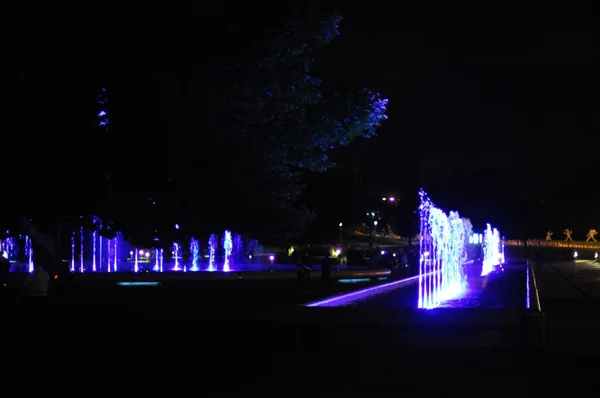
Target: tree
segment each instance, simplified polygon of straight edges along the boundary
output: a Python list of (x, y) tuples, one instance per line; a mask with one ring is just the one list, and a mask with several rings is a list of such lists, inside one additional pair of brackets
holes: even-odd
[[(61, 131), (62, 136), (47, 136), (46, 140), (52, 143), (52, 156), (39, 163), (54, 166), (33, 185), (44, 185), (45, 192), (57, 192), (52, 206), (36, 197), (33, 204), (53, 213), (74, 217), (81, 213), (94, 214), (113, 221), (114, 229), (126, 230), (143, 245), (151, 244), (156, 231), (172, 231), (175, 223), (182, 225), (181, 230), (198, 236), (230, 229), (242, 233), (249, 232), (261, 237), (300, 235), (314, 215), (297, 199), (303, 188), (303, 173), (309, 170), (321, 172), (335, 166), (328, 157), (329, 151), (337, 146), (350, 144), (357, 138), (371, 138), (384, 118), (387, 100), (368, 90), (335, 87), (314, 76), (313, 66), (318, 54), (337, 35), (341, 18), (337, 13), (328, 14), (312, 9), (294, 13), (284, 25), (268, 14), (263, 22), (244, 15), (244, 20), (223, 22), (215, 18), (200, 27), (197, 22), (181, 31), (161, 34), (140, 44), (137, 39), (130, 43), (118, 24), (89, 43), (103, 39), (105, 49), (94, 73), (106, 74), (92, 80), (109, 82), (104, 85), (86, 83), (94, 103), (99, 88), (106, 87), (110, 97), (111, 128), (106, 139), (89, 140), (89, 135), (101, 136), (67, 114), (53, 125), (52, 131)], [(169, 79), (178, 86), (178, 101), (169, 93), (155, 95), (158, 99), (167, 97), (173, 112), (149, 106), (148, 92)], [(60, 99), (51, 109), (69, 108), (83, 98), (81, 79), (73, 79), (70, 90), (62, 90)], [(119, 125), (125, 114), (143, 115), (140, 103), (149, 108), (144, 115), (154, 130), (145, 130), (141, 124)], [(136, 31), (153, 34), (156, 25), (147, 21), (132, 30), (128, 20), (127, 32)], [(82, 173), (91, 165), (94, 177), (86, 180)], [(127, 82), (116, 89), (110, 80)], [(126, 100), (119, 98), (125, 91), (132, 96)], [(68, 135), (61, 130), (55, 125), (67, 126)], [(55, 85), (64, 79), (57, 75)], [(138, 167), (130, 172), (131, 163)], [(193, 62), (186, 58), (192, 52)], [(56, 70), (68, 70), (57, 65)], [(40, 116), (39, 126), (45, 126)]]
[[(203, 126), (200, 140), (194, 145), (186, 148), (187, 161), (180, 162), (176, 177), (177, 195), (182, 196), (181, 186), (192, 187), (184, 181), (189, 178), (190, 170), (202, 171), (202, 180), (209, 189), (202, 198), (204, 206), (177, 206), (184, 212), (195, 215), (197, 222), (215, 229), (230, 228), (256, 233), (265, 237), (300, 235), (314, 214), (296, 201), (303, 189), (302, 176), (305, 171), (323, 172), (336, 165), (327, 157), (330, 150), (341, 145), (349, 145), (357, 138), (369, 138), (375, 136), (376, 129), (385, 118), (387, 100), (366, 89), (342, 90), (327, 84), (311, 72), (317, 54), (339, 34), (339, 25), (342, 19), (338, 13), (326, 14), (312, 9), (309, 13), (298, 13), (288, 20), (281, 32), (260, 32), (263, 40), (252, 40), (254, 46), (247, 50), (243, 59), (234, 63), (229, 60), (211, 65), (211, 82), (222, 93), (217, 108), (206, 105), (204, 109), (210, 109), (210, 122)], [(216, 91), (205, 83), (206, 92), (214, 104)], [(238, 28), (239, 33), (248, 36), (249, 32)], [(235, 33), (230, 40), (235, 43), (239, 38)], [(242, 41), (244, 46), (251, 41)]]

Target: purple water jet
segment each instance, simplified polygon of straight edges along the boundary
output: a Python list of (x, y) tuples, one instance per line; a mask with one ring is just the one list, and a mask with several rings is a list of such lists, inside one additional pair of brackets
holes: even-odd
[(229, 272), (230, 270), (230, 261), (232, 250), (232, 240), (231, 233), (228, 229), (224, 233), (223, 243), (224, 255), (223, 271), (225, 272)]
[(211, 234), (209, 238), (208, 244), (209, 252), (209, 258), (208, 271), (216, 271), (215, 260), (215, 254), (217, 247), (218, 243), (216, 235), (212, 234)]
[(199, 271), (198, 261), (199, 253), (199, 244), (198, 240), (193, 237), (192, 237), (190, 241), (190, 250), (192, 257), (192, 266), (189, 271)]

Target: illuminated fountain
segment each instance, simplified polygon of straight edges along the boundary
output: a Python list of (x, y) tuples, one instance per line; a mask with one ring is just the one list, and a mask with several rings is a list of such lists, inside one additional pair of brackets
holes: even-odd
[(161, 248), (159, 251), (159, 271), (162, 272), (163, 272), (163, 264), (164, 250)]
[(494, 271), (497, 266), (504, 263), (504, 250), (502, 241), (498, 229), (494, 228), (488, 223), (484, 234), (483, 245), (483, 260), (481, 276), (485, 276)]
[(113, 268), (114, 272), (117, 272), (118, 270), (118, 235), (111, 239), (111, 241), (115, 241), (113, 243), (114, 247), (113, 258)]
[(208, 271), (216, 271), (215, 260), (215, 255), (218, 244), (218, 241), (216, 235), (212, 234), (211, 234), (209, 238), (208, 244), (209, 252)]
[(75, 234), (74, 231), (71, 237), (71, 247), (72, 255), (70, 271), (73, 272), (75, 271)]
[(112, 254), (111, 245), (111, 240), (109, 239), (107, 239), (107, 250), (106, 254), (107, 258), (107, 266), (106, 271), (110, 273), (112, 271), (111, 268), (112, 263), (111, 252)]
[(154, 272), (161, 272), (161, 269), (159, 261), (159, 251), (158, 249), (154, 249), (154, 257), (155, 263), (153, 269)]
[(102, 269), (102, 254), (103, 238), (101, 234), (99, 237), (99, 255), (98, 259), (99, 263), (99, 267), (98, 270), (101, 271)]
[(84, 231), (82, 226), (80, 229), (80, 272), (84, 273)]
[(97, 242), (96, 233), (97, 235), (96, 231), (93, 231), (92, 236), (93, 245), (92, 250), (92, 272), (96, 272), (97, 271), (96, 262), (96, 240)]
[(199, 271), (199, 267), (198, 263), (199, 253), (200, 248), (198, 240), (192, 237), (190, 241), (190, 252), (192, 256), (192, 266), (189, 271)]
[(437, 307), (444, 301), (458, 298), (466, 292), (467, 282), (466, 273), (463, 267), (467, 260), (466, 245), (472, 229), (470, 221), (459, 216), (458, 212), (451, 211), (448, 215), (434, 205), (422, 189), (420, 193), (420, 252), (418, 298), (418, 308), (429, 309)]
[[(139, 272), (138, 256), (138, 252), (137, 248), (134, 248), (134, 266), (133, 271), (137, 273), (138, 272)], [(143, 251), (142, 252), (143, 254)]]
[(181, 270), (180, 266), (179, 265), (180, 245), (177, 243), (173, 243), (173, 253), (175, 264), (173, 270), (173, 271), (177, 271)]
[(25, 254), (27, 262), (27, 269), (29, 273), (33, 273), (34, 268), (33, 261), (33, 252), (31, 239), (27, 236), (25, 236)]
[(224, 254), (224, 258), (223, 271), (228, 273), (231, 269), (230, 268), (230, 262), (233, 245), (232, 244), (232, 240), (231, 233), (228, 229), (224, 233), (223, 244)]

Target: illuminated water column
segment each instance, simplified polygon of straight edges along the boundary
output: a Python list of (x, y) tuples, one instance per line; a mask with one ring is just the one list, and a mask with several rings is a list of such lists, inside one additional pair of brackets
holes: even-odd
[(164, 251), (161, 247), (160, 252), (159, 268), (159, 272), (163, 272), (163, 263)]
[(175, 263), (173, 270), (173, 271), (177, 271), (181, 270), (179, 265), (179, 261), (180, 245), (177, 243), (173, 243), (173, 252)]
[(96, 241), (97, 243), (96, 234), (98, 234), (94, 230), (92, 234), (93, 240), (92, 261), (92, 271), (95, 272), (97, 271), (96, 266)]
[(32, 273), (33, 273), (33, 267), (32, 248), (32, 244), (31, 240), (29, 236), (25, 236), (25, 254), (27, 262), (27, 272)]
[(139, 271), (138, 262), (138, 252), (137, 248), (134, 248), (134, 267), (133, 271), (137, 273)]
[(73, 272), (75, 271), (75, 232), (73, 232), (71, 239), (72, 258), (71, 263), (70, 271)]
[(153, 268), (153, 271), (157, 272), (160, 270), (159, 263), (159, 251), (158, 249), (154, 249), (155, 264)]
[(467, 259), (466, 244), (472, 229), (470, 221), (461, 217), (457, 212), (452, 212), (448, 215), (434, 205), (425, 193), (421, 190), (420, 218), (420, 252), (418, 298), (418, 307), (428, 309), (438, 307), (443, 301), (458, 298), (466, 291), (466, 274), (463, 267)]
[(101, 272), (102, 268), (102, 254), (103, 238), (101, 234), (99, 237), (99, 254), (98, 259), (99, 269)]
[(230, 261), (232, 250), (233, 244), (232, 246), (232, 241), (231, 232), (227, 230), (224, 233), (223, 243), (224, 253), (224, 258), (223, 271), (225, 272), (229, 272), (230, 270)]
[(215, 261), (215, 255), (218, 243), (216, 235), (212, 234), (211, 234), (209, 238), (208, 244), (209, 250), (209, 258), (208, 271), (214, 271), (216, 270)]
[(111, 239), (107, 239), (107, 272), (112, 272), (112, 259), (111, 255), (112, 251)]
[(32, 273), (34, 269), (33, 254), (33, 248), (31, 243), (31, 239), (29, 239), (29, 243), (28, 260), (28, 264), (29, 272)]
[(118, 263), (118, 240), (117, 236), (115, 236), (114, 241), (114, 250), (113, 254), (114, 268), (114, 272), (116, 272), (118, 271), (117, 267)]
[(496, 266), (504, 263), (504, 258), (503, 243), (500, 237), (500, 233), (496, 228), (492, 228), (488, 222), (484, 233), (483, 246), (483, 260), (481, 276), (486, 276), (495, 270)]
[(198, 263), (199, 249), (199, 244), (198, 240), (192, 237), (190, 241), (190, 251), (192, 255), (192, 266), (189, 271), (198, 271), (199, 269)]
[(84, 273), (84, 231), (82, 226), (80, 229), (80, 272)]

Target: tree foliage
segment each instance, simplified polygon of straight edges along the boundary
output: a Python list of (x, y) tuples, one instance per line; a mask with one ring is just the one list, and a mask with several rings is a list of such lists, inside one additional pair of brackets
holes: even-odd
[[(132, 47), (139, 64), (130, 64), (119, 47), (130, 48), (125, 36), (115, 34), (114, 42), (106, 45), (110, 52), (101, 64), (114, 75), (106, 78), (113, 115), (111, 129), (97, 145), (81, 138), (76, 145), (55, 145), (61, 148), (49, 162), (69, 171), (68, 175), (57, 170), (48, 173), (48, 187), (60, 186), (54, 202), (65, 204), (78, 203), (77, 211), (60, 210), (66, 215), (76, 217), (78, 212), (86, 212), (113, 220), (112, 229), (122, 229), (147, 244), (158, 231), (172, 230), (175, 223), (196, 236), (230, 229), (240, 233), (251, 233), (261, 238), (299, 235), (315, 215), (297, 200), (303, 189), (303, 173), (310, 171), (322, 172), (334, 166), (328, 155), (333, 148), (351, 144), (356, 138), (372, 138), (385, 115), (387, 100), (366, 89), (337, 89), (315, 75), (313, 66), (319, 54), (339, 33), (341, 15), (310, 9), (293, 15), (266, 28), (249, 17), (245, 21), (220, 21), (195, 27), (195, 40), (175, 36), (145, 41), (152, 44), (151, 52)], [(127, 88), (111, 89), (111, 80), (124, 74), (132, 77), (127, 82), (130, 94), (153, 82), (165, 83), (167, 74), (177, 83), (178, 101), (165, 94), (172, 112), (161, 108), (158, 117), (154, 109), (146, 125), (153, 125), (144, 138), (140, 131), (119, 123), (130, 110), (121, 96)], [(149, 102), (146, 90), (127, 99), (131, 102)], [(94, 164), (94, 178), (83, 178), (87, 161)], [(167, 70), (157, 60), (168, 60), (172, 63)], [(76, 165), (68, 156), (76, 150), (78, 155)], [(95, 85), (89, 94), (94, 99), (100, 86)], [(85, 182), (83, 194), (75, 189)], [(143, 59), (140, 54), (151, 54), (153, 58)], [(176, 53), (172, 43), (176, 43), (181, 53)], [(151, 32), (155, 27), (148, 23), (146, 28)]]
[[(327, 153), (338, 146), (349, 145), (358, 137), (369, 138), (374, 136), (377, 128), (384, 119), (387, 101), (377, 94), (365, 89), (347, 91), (335, 90), (313, 74), (313, 66), (318, 53), (339, 34), (340, 15), (313, 12), (308, 15), (299, 13), (286, 22), (281, 31), (265, 35), (242, 62), (214, 69), (224, 72), (220, 80), (229, 82), (207, 127), (209, 139), (200, 152), (212, 154), (199, 162), (205, 170), (211, 167), (205, 161), (214, 162), (215, 157), (221, 159), (222, 167), (211, 170), (209, 187), (226, 203), (225, 195), (235, 198), (243, 198), (243, 203), (230, 200), (230, 208), (209, 199), (213, 208), (224, 216), (220, 221), (242, 230), (267, 235), (298, 236), (315, 215), (296, 202), (302, 190), (302, 174), (307, 171), (323, 172), (334, 166)], [(192, 168), (199, 165), (191, 163)]]

